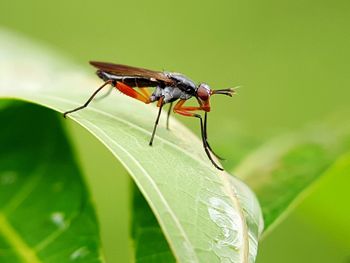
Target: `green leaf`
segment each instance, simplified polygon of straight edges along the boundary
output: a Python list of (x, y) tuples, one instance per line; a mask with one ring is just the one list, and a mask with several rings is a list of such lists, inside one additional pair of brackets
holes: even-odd
[[(158, 223), (152, 214), (150, 209), (140, 192), (134, 187), (133, 196), (133, 208), (134, 214), (132, 231), (133, 229), (133, 237), (135, 241), (136, 257), (136, 262), (175, 262), (175, 259), (172, 255), (169, 248), (166, 243)], [(258, 238), (262, 230), (263, 223), (260, 214), (261, 213), (260, 208), (257, 202), (250, 203), (251, 193), (247, 186), (233, 177), (230, 177), (230, 182), (232, 189), (235, 193), (239, 201), (242, 205), (242, 212), (245, 218), (247, 226), (250, 230), (248, 243), (249, 249), (249, 253), (248, 258), (249, 262), (254, 262), (257, 251), (257, 246)], [(209, 213), (215, 222), (219, 225), (225, 227), (229, 220), (235, 217), (233, 211), (229, 211), (231, 218), (224, 218), (220, 215), (220, 211), (228, 208), (224, 204), (217, 200), (213, 200), (213, 204), (218, 201), (217, 206), (219, 209), (215, 208), (209, 210)], [(230, 250), (226, 250), (227, 254), (223, 257), (222, 261), (235, 262), (231, 255)]]
[[(102, 101), (93, 103), (88, 108), (70, 115), (72, 119), (87, 129), (101, 141), (126, 168), (147, 201), (159, 223), (171, 249), (176, 259), (181, 262), (218, 262), (222, 261), (233, 262), (253, 262), (256, 255), (258, 237), (262, 230), (262, 223), (260, 210), (254, 195), (248, 188), (244, 188), (244, 195), (240, 196), (242, 184), (224, 172), (220, 172), (211, 165), (203, 151), (201, 143), (191, 132), (174, 119), (171, 119), (171, 131), (166, 130), (163, 119), (157, 131), (153, 147), (149, 147), (148, 144), (157, 110), (153, 106), (146, 105), (119, 94), (114, 94)], [(91, 73), (89, 78), (82, 70), (63, 61), (59, 61), (55, 55), (50, 55), (42, 48), (36, 47), (19, 38), (3, 33), (1, 37), (0, 58), (0, 96), (30, 101), (43, 105), (61, 112), (80, 106), (101, 83)], [(258, 211), (251, 214), (252, 220), (244, 216), (251, 211)]]
[(0, 121), (3, 125), (0, 131), (0, 262), (26, 262), (30, 263), (49, 262), (101, 262), (99, 232), (95, 215), (85, 186), (83, 182), (69, 146), (63, 132), (59, 121), (54, 113), (37, 106), (18, 104), (3, 108), (0, 112)]
[[(159, 225), (150, 208), (137, 187), (133, 187), (132, 195), (133, 199), (132, 208), (133, 218), (132, 223), (132, 238), (134, 239), (135, 255), (136, 262), (175, 262), (175, 258), (173, 256)], [(236, 149), (239, 149), (234, 156), (230, 155), (230, 163), (239, 163), (239, 160), (259, 144), (259, 142), (256, 137), (251, 136), (245, 131), (239, 128), (239, 124), (235, 123), (235, 134), (230, 133), (225, 138), (230, 136), (235, 139), (230, 141), (230, 145)], [(253, 236), (258, 237), (258, 232), (256, 228)], [(260, 209), (258, 206), (255, 211), (260, 214)], [(225, 147), (229, 148), (226, 138), (224, 140), (226, 143)], [(255, 223), (255, 225), (259, 225), (259, 223)], [(254, 220), (254, 216), (251, 218)]]
[[(342, 171), (345, 173), (346, 168), (338, 170), (333, 167), (341, 159), (343, 154), (347, 152), (350, 147), (350, 131), (347, 122), (339, 121), (340, 124), (320, 125), (297, 133), (284, 136), (268, 143), (257, 150), (250, 155), (235, 169), (235, 173), (251, 187), (257, 195), (262, 208), (266, 231), (277, 219), (280, 219), (284, 212), (303, 196), (310, 191), (311, 187), (320, 177), (326, 173), (330, 173)], [(347, 125), (341, 125), (342, 122)]]

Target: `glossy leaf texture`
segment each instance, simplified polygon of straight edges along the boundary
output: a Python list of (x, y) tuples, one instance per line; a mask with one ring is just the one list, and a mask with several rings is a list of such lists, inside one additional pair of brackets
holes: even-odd
[(0, 262), (23, 262), (28, 263), (53, 262), (104, 262), (100, 253), (99, 229), (90, 198), (58, 118), (57, 114), (42, 107), (21, 103), (0, 108), (0, 120), (2, 124), (0, 132)]
[[(112, 96), (93, 103), (86, 109), (70, 115), (72, 119), (83, 126), (99, 139), (126, 168), (150, 206), (160, 226), (177, 261), (182, 262), (254, 262), (257, 249), (257, 240), (263, 228), (261, 212), (255, 196), (248, 188), (228, 174), (215, 169), (208, 160), (197, 137), (173, 118), (171, 121), (171, 131), (165, 130), (165, 120), (162, 119), (152, 148), (148, 144), (157, 110), (154, 106), (146, 105), (115, 92)], [(1, 34), (0, 62), (0, 97), (30, 101), (62, 112), (81, 105), (101, 83), (90, 73), (91, 77), (81, 70), (64, 61), (60, 60), (53, 54), (41, 47), (37, 47), (17, 37), (5, 33)]]
[[(150, 208), (137, 187), (133, 187), (132, 196), (132, 212), (133, 216), (132, 221), (132, 237), (134, 241), (135, 261), (140, 263), (157, 262), (176, 262), (176, 260), (171, 252), (170, 248), (168, 245), (159, 225)], [(249, 152), (261, 144), (257, 138), (250, 136), (241, 129), (237, 128), (235, 135), (230, 134), (234, 140), (229, 142), (232, 148), (241, 149), (235, 153), (235, 156), (230, 155), (230, 163), (239, 163), (242, 158)], [(259, 230), (254, 228), (251, 244), (256, 243)], [(262, 225), (262, 223), (255, 222), (251, 223), (252, 229), (257, 226)], [(255, 255), (254, 249), (257, 246), (253, 246), (252, 249), (251, 256)], [(251, 220), (262, 218), (258, 216), (252, 216)], [(255, 212), (260, 214), (260, 208), (256, 207)], [(235, 127), (240, 127), (236, 122)]]
[(304, 130), (275, 139), (258, 149), (248, 156), (234, 171), (234, 172), (252, 188), (257, 195), (263, 211), (265, 226), (265, 230), (268, 230), (275, 221), (282, 218), (281, 216), (294, 204), (309, 192), (320, 177), (326, 174), (330, 175), (334, 173), (342, 173), (346, 175), (350, 165), (349, 158), (344, 158), (349, 154), (350, 144), (350, 127), (348, 121), (348, 113), (335, 114), (337, 121), (331, 120), (326, 120), (321, 124), (314, 124)]
[[(133, 207), (134, 215), (132, 229), (132, 236), (135, 242), (135, 256), (136, 262), (176, 262), (156, 220), (141, 193), (134, 186), (133, 197)], [(260, 208), (255, 200), (251, 199), (249, 190), (246, 185), (233, 177), (230, 177), (230, 183), (233, 190), (237, 196), (239, 201), (243, 205), (242, 210), (244, 218), (245, 217), (249, 235), (248, 240), (249, 255), (247, 255), (249, 262), (254, 262), (257, 253), (258, 239), (262, 230), (259, 227), (263, 225)], [(231, 242), (229, 233), (233, 230), (234, 221), (237, 220), (237, 215), (223, 203), (218, 200), (213, 199), (212, 202), (216, 208), (209, 209), (209, 214), (214, 221), (225, 230), (224, 239), (220, 242)], [(231, 255), (231, 251), (227, 249), (227, 253), (222, 262), (235, 262)], [(224, 218), (220, 214), (221, 210), (227, 209), (230, 215)], [(226, 227), (232, 224), (232, 229)], [(236, 242), (240, 242), (238, 239)]]

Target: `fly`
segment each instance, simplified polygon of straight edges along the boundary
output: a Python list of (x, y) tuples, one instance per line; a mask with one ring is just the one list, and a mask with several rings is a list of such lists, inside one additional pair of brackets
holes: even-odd
[[(173, 104), (173, 102), (177, 101), (173, 108), (173, 112), (184, 116), (198, 118), (200, 122), (201, 136), (204, 149), (211, 163), (219, 170), (223, 170), (213, 159), (211, 155), (212, 154), (222, 161), (222, 158), (215, 154), (208, 142), (207, 135), (207, 113), (210, 112), (210, 97), (215, 94), (220, 94), (230, 96), (234, 93), (234, 89), (230, 88), (226, 89), (212, 90), (207, 84), (203, 83), (197, 85), (189, 78), (179, 73), (171, 72), (163, 72), (117, 64), (108, 63), (102, 62), (90, 61), (91, 65), (97, 68), (96, 75), (104, 81), (104, 82), (90, 97), (83, 105), (74, 109), (67, 111), (62, 115), (65, 117), (71, 113), (82, 109), (88, 106), (95, 96), (105, 87), (110, 85), (126, 95), (147, 104), (156, 102), (159, 109), (149, 144), (152, 146), (156, 130), (164, 104), (170, 104), (167, 116), (167, 127), (168, 129), (169, 118)], [(193, 97), (197, 98), (199, 106), (184, 106), (185, 102)], [(199, 113), (194, 113), (200, 111), (204, 111), (204, 119)], [(147, 89), (153, 87), (153, 94)]]

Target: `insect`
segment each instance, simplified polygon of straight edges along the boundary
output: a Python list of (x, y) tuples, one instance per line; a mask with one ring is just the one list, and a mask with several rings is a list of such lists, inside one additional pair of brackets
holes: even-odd
[[(85, 108), (104, 87), (111, 85), (112, 87), (108, 93), (114, 88), (127, 95), (144, 103), (148, 104), (156, 101), (159, 109), (155, 122), (149, 145), (152, 146), (155, 134), (163, 106), (166, 104), (170, 104), (167, 116), (167, 129), (169, 122), (169, 118), (174, 101), (178, 101), (173, 108), (173, 112), (185, 116), (198, 118), (200, 122), (201, 136), (204, 149), (211, 163), (219, 170), (224, 170), (214, 160), (211, 154), (222, 160), (222, 158), (215, 154), (208, 142), (207, 135), (207, 113), (210, 112), (210, 99), (212, 95), (219, 94), (230, 96), (234, 93), (234, 89), (230, 88), (226, 89), (212, 90), (207, 84), (203, 83), (196, 85), (192, 80), (180, 73), (155, 71), (136, 67), (102, 62), (90, 61), (91, 65), (97, 68), (96, 75), (104, 81), (104, 82), (90, 97), (83, 105), (74, 109), (64, 112), (64, 117), (71, 113)], [(184, 103), (194, 96), (198, 102), (199, 106), (184, 106)], [(199, 114), (195, 111), (204, 111), (204, 118)], [(153, 93), (150, 93), (148, 88), (154, 87)]]

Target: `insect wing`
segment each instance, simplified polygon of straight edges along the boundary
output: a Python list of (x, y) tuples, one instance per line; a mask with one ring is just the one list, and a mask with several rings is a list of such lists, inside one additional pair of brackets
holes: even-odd
[(157, 81), (165, 83), (166, 85), (170, 85), (174, 84), (174, 80), (171, 79), (166, 76), (163, 72), (150, 70), (142, 68), (134, 67), (125, 65), (108, 63), (102, 62), (90, 61), (90, 64), (95, 67), (103, 71), (116, 75), (120, 76), (137, 77), (142, 78), (149, 79), (152, 81)]

